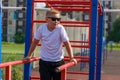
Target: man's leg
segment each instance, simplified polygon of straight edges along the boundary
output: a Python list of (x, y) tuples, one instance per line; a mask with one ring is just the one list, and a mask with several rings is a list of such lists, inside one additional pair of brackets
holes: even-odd
[(40, 80), (51, 80), (51, 75), (49, 71), (49, 67), (48, 64), (41, 60), (40, 59), (39, 66), (40, 78)]

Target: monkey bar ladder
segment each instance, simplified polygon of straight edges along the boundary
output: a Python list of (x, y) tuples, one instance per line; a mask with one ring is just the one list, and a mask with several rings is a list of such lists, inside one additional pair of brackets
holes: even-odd
[[(27, 2), (27, 8), (26, 13), (27, 11), (26, 18), (26, 29), (25, 46), (25, 53), (24, 57), (26, 57), (33, 37), (33, 27), (34, 23), (43, 23), (46, 21), (39, 20), (35, 20), (34, 17), (34, 3), (42, 2), (46, 3), (49, 8), (52, 8), (57, 9), (61, 11), (70, 11), (88, 12), (89, 14), (89, 20), (87, 21), (61, 21), (61, 23), (65, 26), (69, 27), (69, 28), (74, 26), (74, 28), (86, 27), (90, 30), (88, 31), (89, 33), (88, 40), (86, 41), (74, 40), (70, 40), (71, 44), (72, 42), (79, 43), (87, 43), (87, 45), (78, 45), (72, 44), (72, 47), (75, 48), (89, 48), (90, 50), (89, 56), (84, 56), (86, 57), (80, 56), (75, 56), (78, 62), (89, 62), (89, 72), (67, 72), (67, 68), (72, 66), (75, 64), (72, 62), (70, 62), (57, 68), (56, 71), (62, 71), (62, 80), (66, 80), (67, 73), (72, 74), (80, 74), (87, 75), (89, 76), (89, 80), (101, 80), (101, 61), (102, 45), (102, 41), (103, 23), (103, 14), (102, 9), (100, 5), (97, 0), (61, 0), (26, 0)], [(24, 64), (24, 80), (27, 80), (39, 78), (40, 77), (33, 77), (31, 75), (31, 66), (29, 62), (28, 64), (28, 61), (21, 60), (19, 61), (15, 61), (11, 62), (3, 63), (0, 64), (0, 68), (6, 68), (6, 80), (11, 80), (11, 67), (14, 65), (20, 64)], [(35, 61), (40, 59), (38, 58), (34, 58), (29, 61), (30, 62)], [(1, 9), (0, 7), (0, 23), (2, 22)], [(65, 57), (65, 60), (67, 61), (70, 59), (67, 57)], [(0, 26), (0, 30), (2, 33), (1, 28), (1, 24)], [(0, 43), (1, 45), (1, 36), (0, 37)], [(0, 45), (0, 50), (1, 50), (1, 46)], [(40, 45), (39, 43), (38, 47)], [(0, 34), (1, 35), (1, 32)]]
[[(101, 54), (102, 46), (101, 48), (102, 42), (102, 35), (103, 17), (103, 13), (100, 4), (99, 5), (98, 0), (65, 0), (27, 0), (27, 19), (26, 34), (25, 49), (25, 56), (27, 55), (33, 36), (33, 28), (34, 23), (43, 23), (46, 21), (44, 20), (35, 20), (34, 18), (34, 14), (35, 6), (34, 8), (35, 3), (39, 3), (43, 2), (46, 3), (47, 6), (52, 9), (58, 9), (56, 10), (71, 12), (71, 11), (88, 12), (89, 14), (89, 20), (87, 21), (61, 21), (61, 22), (64, 26), (78, 28), (83, 27), (87, 27), (89, 30), (88, 34), (89, 32), (88, 40), (86, 41), (74, 40), (70, 40), (71, 44), (72, 42), (77, 43), (87, 43), (87, 45), (78, 45), (72, 44), (72, 47), (75, 48), (89, 48), (90, 50), (90, 55), (85, 57), (88, 57), (86, 61), (83, 62), (89, 62), (89, 72), (81, 73), (79, 74), (88, 74), (89, 76), (89, 80), (100, 80), (101, 70)], [(29, 79), (31, 75), (31, 79), (36, 78), (38, 77), (32, 77), (31, 74), (30, 63), (24, 65), (24, 80), (29, 80)], [(77, 56), (78, 62), (82, 62), (83, 61), (81, 57), (79, 56)], [(72, 73), (73, 75), (73, 72), (69, 72)], [(61, 80), (65, 80), (65, 77), (64, 79)], [(80, 59), (82, 60), (79, 60)], [(63, 67), (62, 68), (63, 70)]]

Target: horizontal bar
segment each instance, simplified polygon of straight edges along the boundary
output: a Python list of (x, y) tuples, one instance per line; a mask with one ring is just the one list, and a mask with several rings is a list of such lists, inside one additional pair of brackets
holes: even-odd
[(68, 71), (67, 74), (80, 74), (85, 75), (89, 75), (89, 72), (74, 72)]
[(30, 76), (30, 79), (40, 79), (40, 76)]
[[(25, 7), (8, 7), (10, 6), (6, 7), (4, 6), (3, 8), (3, 6), (0, 8), (5, 9), (11, 9), (15, 10), (13, 9), (18, 10), (25, 10), (27, 8)], [(120, 9), (104, 9), (104, 12), (120, 12)], [(50, 8), (43, 8), (35, 7), (35, 10), (50, 10)]]
[(104, 12), (120, 12), (120, 9), (104, 9)]
[[(61, 23), (65, 23), (66, 25), (66, 23), (73, 24), (79, 24), (82, 25), (80, 24), (88, 25), (91, 23), (88, 21), (82, 21), (84, 22), (80, 21), (61, 21)], [(33, 20), (33, 22), (40, 23), (45, 23), (47, 21), (43, 20)]]
[[(89, 56), (74, 56), (74, 58), (79, 59), (89, 59)], [(64, 56), (65, 61), (67, 59), (69, 59), (69, 56)]]
[(61, 5), (57, 4), (59, 5), (50, 5), (53, 7), (72, 7), (72, 8), (76, 7), (87, 8), (85, 7), (89, 8), (91, 6), (89, 5), (65, 5), (59, 4)]
[(65, 69), (75, 65), (75, 63), (74, 62), (70, 62), (68, 63), (67, 63), (61, 66), (56, 68), (55, 71), (58, 72), (59, 72)]
[[(89, 25), (90, 22), (81, 22), (77, 21), (79, 22), (75, 21), (61, 21), (60, 23), (65, 27), (90, 27), (90, 23)], [(45, 23), (47, 21), (41, 20), (35, 20), (32, 22), (37, 23)]]
[[(85, 62), (85, 63), (90, 61), (88, 60), (90, 59), (79, 59), (78, 62)], [(65, 58), (65, 61), (70, 61), (70, 59), (69, 58)]]
[[(73, 62), (69, 62), (56, 68), (56, 72), (59, 72), (67, 68), (74, 66), (76, 64)], [(89, 62), (89, 59), (82, 59), (84, 60), (80, 59), (76, 59), (78, 63), (81, 62)]]
[(88, 41), (82, 41), (70, 40), (70, 42), (77, 43), (88, 43)]
[(90, 8), (77, 8), (79, 7), (73, 8), (62, 8), (64, 7), (58, 8), (55, 7), (53, 8), (61, 11), (68, 11), (66, 12), (73, 11), (81, 11), (86, 12), (90, 12)]
[(39, 57), (32, 57), (29, 61), (27, 60), (21, 60), (8, 62), (2, 63), (0, 64), (0, 68), (6, 67), (10, 65), (14, 65), (26, 63), (36, 61), (40, 59)]
[(81, 1), (75, 0), (66, 0), (68, 1), (65, 0), (61, 1), (55, 0), (49, 1), (51, 0), (34, 0), (34, 2), (44, 2), (50, 4), (79, 4), (86, 5), (90, 5), (90, 0), (85, 1), (87, 0), (79, 0)]
[(27, 8), (25, 7), (0, 7), (3, 9), (7, 9), (10, 10), (8, 9), (19, 10), (25, 10)]
[[(90, 46), (88, 45), (71, 45), (71, 47), (76, 48), (90, 48)], [(36, 45), (39, 46), (41, 46), (41, 44)], [(64, 45), (63, 46), (64, 48)]]

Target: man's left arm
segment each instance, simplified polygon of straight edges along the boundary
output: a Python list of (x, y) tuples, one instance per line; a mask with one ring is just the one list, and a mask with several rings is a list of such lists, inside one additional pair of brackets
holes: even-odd
[(74, 57), (73, 53), (70, 42), (69, 41), (65, 41), (67, 42), (64, 42), (64, 46), (65, 46), (68, 54), (70, 58), (70, 61), (74, 61), (76, 65), (77, 63), (77, 61)]

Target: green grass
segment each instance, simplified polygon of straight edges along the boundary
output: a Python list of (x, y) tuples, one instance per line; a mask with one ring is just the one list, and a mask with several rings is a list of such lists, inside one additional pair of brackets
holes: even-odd
[[(113, 44), (113, 45), (112, 49), (115, 50), (120, 50), (120, 44)], [(111, 49), (110, 44), (108, 44), (107, 49), (110, 50)]]
[(2, 42), (2, 62), (7, 62), (12, 61), (19, 60), (23, 59), (24, 55), (24, 44), (18, 44), (5, 42)]
[(2, 45), (2, 53), (9, 53), (20, 54), (24, 54), (24, 44), (19, 44), (11, 43), (3, 42)]

